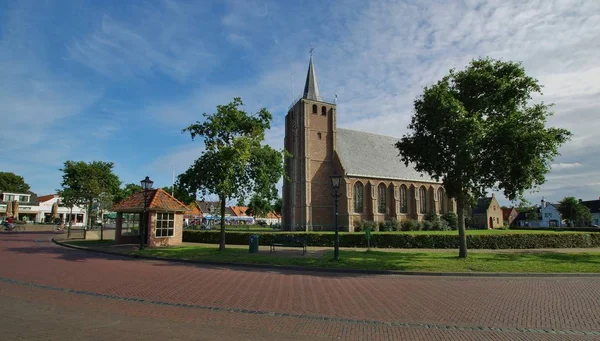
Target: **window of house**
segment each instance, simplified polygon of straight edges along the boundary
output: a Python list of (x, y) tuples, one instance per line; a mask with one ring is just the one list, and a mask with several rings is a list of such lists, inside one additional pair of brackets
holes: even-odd
[(312, 113), (315, 114), (318, 112), (318, 110), (317, 112), (318, 108), (316, 104), (315, 103), (312, 107)]
[(321, 115), (325, 116), (327, 112), (327, 110), (325, 106), (322, 106), (321, 113)]
[(364, 187), (362, 183), (358, 182), (354, 185), (353, 201), (354, 211), (354, 212), (358, 213), (362, 213), (363, 211), (363, 193)]
[(387, 200), (386, 195), (386, 189), (387, 191), (385, 184), (381, 183), (378, 187), (378, 213), (386, 213), (386, 204)]
[(427, 202), (426, 191), (425, 187), (420, 187), (419, 191), (420, 205), (420, 213), (422, 214), (426, 214), (427, 212)]
[(438, 196), (438, 212), (439, 214), (443, 214), (445, 209), (446, 203), (445, 204), (444, 192), (443, 188), (440, 187), (437, 192)]
[(155, 236), (158, 237), (170, 237), (174, 235), (174, 213), (161, 213), (157, 213)]
[[(139, 227), (141, 218), (141, 214), (137, 213), (123, 213), (122, 218), (122, 226), (121, 235), (139, 235)], [(77, 215), (77, 220), (82, 221), (84, 216), (81, 215)]]
[(322, 135), (321, 132), (319, 132), (317, 133), (317, 137), (320, 141), (322, 139)]
[(19, 202), (28, 202), (28, 197), (26, 196), (19, 196)]
[(15, 199), (14, 196), (15, 195), (5, 195), (4, 197), (6, 198), (3, 200), (8, 201), (13, 201)]
[(408, 212), (407, 197), (407, 188), (405, 185), (401, 185), (400, 190), (400, 212), (402, 213), (406, 213)]

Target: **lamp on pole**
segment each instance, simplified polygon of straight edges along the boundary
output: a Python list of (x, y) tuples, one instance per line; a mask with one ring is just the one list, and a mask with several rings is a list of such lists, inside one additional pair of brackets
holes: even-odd
[(147, 226), (147, 213), (146, 215), (147, 207), (147, 200), (149, 195), (149, 191), (152, 190), (153, 182), (147, 175), (144, 179), (140, 181), (143, 192), (144, 204), (142, 218), (142, 223), (140, 227), (140, 241), (139, 250), (143, 250), (144, 246), (144, 237), (146, 232)]
[(335, 216), (334, 218), (335, 230), (334, 255), (334, 260), (339, 260), (339, 238), (338, 215), (338, 200), (341, 195), (342, 194), (338, 192), (339, 190), (341, 179), (342, 177), (335, 172), (330, 178), (332, 183), (333, 191)]

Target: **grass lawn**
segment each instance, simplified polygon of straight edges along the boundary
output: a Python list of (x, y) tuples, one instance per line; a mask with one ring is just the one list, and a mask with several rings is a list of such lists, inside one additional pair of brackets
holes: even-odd
[(294, 257), (265, 254), (249, 254), (247, 249), (229, 248), (222, 252), (218, 251), (217, 247), (194, 246), (139, 250), (132, 254), (150, 255), (163, 257), (196, 260), (260, 264), (306, 266), (329, 268), (351, 268), (355, 269), (446, 272), (512, 272), (567, 273), (584, 272), (589, 273), (600, 272), (600, 252), (584, 253), (525, 252), (496, 254), (492, 253), (471, 253), (467, 259), (458, 259), (457, 251), (433, 253), (419, 252), (401, 253), (374, 251), (340, 251), (340, 262), (333, 261), (333, 251), (329, 251), (319, 257), (301, 256)]

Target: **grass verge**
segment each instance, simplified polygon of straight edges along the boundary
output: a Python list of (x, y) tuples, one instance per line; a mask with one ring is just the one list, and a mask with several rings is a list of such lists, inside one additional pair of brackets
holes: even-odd
[(526, 252), (496, 254), (492, 253), (471, 253), (467, 259), (459, 259), (456, 252), (439, 252), (433, 253), (419, 252), (401, 253), (374, 251), (340, 251), (340, 261), (336, 262), (332, 260), (333, 252), (329, 251), (320, 256), (303, 256), (291, 257), (260, 253), (250, 255), (246, 249), (229, 248), (221, 253), (216, 247), (196, 246), (149, 249), (131, 252), (134, 254), (193, 260), (291, 266), (304, 266), (329, 268), (377, 270), (417, 271), (440, 272), (492, 272), (537, 273), (600, 273), (600, 252), (580, 253)]

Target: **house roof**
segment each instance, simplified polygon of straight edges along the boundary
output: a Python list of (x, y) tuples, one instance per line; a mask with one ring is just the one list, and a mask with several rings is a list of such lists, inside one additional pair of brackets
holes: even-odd
[(513, 207), (509, 207), (511, 208), (502, 208), (503, 217), (506, 221), (512, 213), (513, 211), (517, 213), (518, 215), (518, 211)]
[(281, 217), (282, 216), (274, 212), (271, 212), (267, 213), (267, 214), (266, 218), (273, 219), (280, 219)]
[(58, 195), (56, 194), (50, 194), (48, 195), (39, 196), (38, 199), (38, 200), (40, 203), (48, 201), (53, 199)]
[(215, 209), (219, 209), (220, 207), (220, 202), (218, 201), (206, 201), (196, 200), (195, 202), (202, 214), (209, 214), (209, 205), (212, 205)]
[(493, 197), (487, 197), (485, 198), (479, 198), (477, 202), (477, 206), (473, 208), (472, 213), (473, 214), (479, 214), (486, 213), (486, 212), (490, 205), (492, 198)]
[(351, 130), (337, 128), (336, 151), (346, 175), (351, 176), (413, 181), (439, 183), (426, 174), (418, 172), (414, 168), (414, 164), (405, 165), (399, 157), (399, 153), (394, 144), (400, 140), (398, 138)]
[[(184, 212), (188, 210), (187, 206), (160, 188), (158, 189), (150, 190), (147, 199), (147, 208), (150, 210), (161, 210), (169, 211)], [(136, 212), (143, 211), (144, 205), (144, 192), (133, 193), (132, 195), (113, 206), (112, 210), (118, 212)]]
[(230, 206), (231, 211), (232, 211), (234, 216), (246, 216), (246, 212), (248, 209), (248, 207), (244, 206)]
[(592, 200), (588, 201), (582, 201), (581, 203), (589, 209), (591, 213), (599, 213), (600, 211), (600, 200)]

